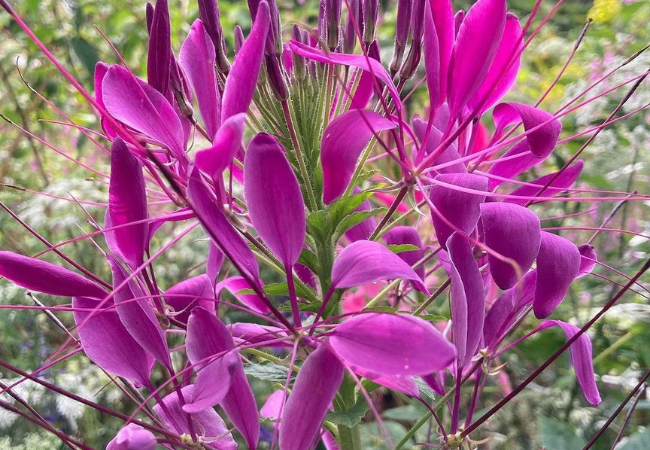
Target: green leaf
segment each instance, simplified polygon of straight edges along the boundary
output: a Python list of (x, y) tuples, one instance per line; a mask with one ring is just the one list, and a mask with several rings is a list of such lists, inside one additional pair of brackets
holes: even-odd
[(368, 211), (359, 211), (351, 213), (346, 217), (338, 224), (334, 233), (334, 241), (338, 241), (338, 240), (346, 231), (362, 222), (367, 219), (374, 216), (384, 212), (387, 208), (382, 207), (380, 208), (375, 208)]
[(90, 76), (93, 76), (96, 63), (99, 61), (99, 55), (97, 49), (87, 41), (81, 37), (74, 37), (69, 41), (75, 54), (84, 66)]
[(418, 410), (415, 406), (411, 405), (404, 406), (393, 408), (387, 410), (383, 413), (383, 417), (386, 419), (398, 421), (414, 422), (420, 419), (422, 412)]
[(311, 250), (307, 249), (303, 249), (299, 258), (298, 262), (311, 270), (315, 273), (318, 273), (319, 266), (317, 256)]
[[(264, 286), (264, 290), (268, 295), (279, 296), (289, 296), (288, 284), (285, 282), (281, 282), (279, 283), (271, 283)], [(307, 299), (311, 301), (316, 301), (315, 294), (308, 289), (306, 289), (299, 285), (295, 285), (296, 291), (297, 296)]]
[[(360, 425), (362, 444), (362, 448), (366, 450), (388, 450), (393, 449), (386, 441), (381, 430), (379, 428), (376, 422), (366, 423)], [(407, 432), (406, 428), (399, 423), (392, 421), (385, 421), (384, 426), (390, 437), (393, 444), (399, 442), (403, 439)], [(413, 440), (409, 440), (408, 444), (403, 448), (408, 449), (414, 444)]]
[(268, 362), (262, 364), (248, 363), (244, 364), (244, 371), (247, 376), (251, 376), (261, 380), (275, 382), (284, 384), (286, 382), (288, 370), (287, 368), (273, 363)]
[(329, 412), (326, 417), (327, 420), (337, 425), (342, 425), (351, 428), (360, 422), (366, 414), (370, 407), (362, 396), (353, 406), (346, 410), (340, 411)]
[(558, 450), (573, 450), (583, 448), (586, 443), (586, 441), (575, 433), (574, 427), (567, 423), (551, 417), (542, 417), (539, 418), (540, 437), (542, 445), (549, 449)]
[(618, 446), (618, 450), (646, 450), (650, 448), (650, 427), (641, 433), (636, 433), (629, 437), (625, 444), (619, 447)]
[(409, 251), (419, 250), (420, 249), (416, 246), (412, 244), (395, 244), (391, 245), (387, 245), (387, 248), (396, 254), (404, 252)]

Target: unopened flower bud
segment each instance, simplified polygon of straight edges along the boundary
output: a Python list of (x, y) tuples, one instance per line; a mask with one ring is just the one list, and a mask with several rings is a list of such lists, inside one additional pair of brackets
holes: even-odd
[(412, 4), (414, 0), (399, 0), (398, 7), (396, 25), (395, 47), (393, 56), (390, 67), (390, 71), (393, 76), (396, 74), (400, 66), (406, 46), (410, 29)]
[(205, 30), (210, 37), (215, 49), (216, 57), (215, 64), (220, 73), (228, 73), (230, 69), (230, 64), (227, 58), (225, 43), (223, 32), (220, 22), (219, 11), (217, 0), (198, 0), (199, 14), (199, 18), (203, 23)]
[(424, 17), (426, 4), (426, 0), (414, 0), (413, 5), (411, 20), (412, 41), (408, 56), (405, 61), (400, 70), (399, 75), (401, 79), (406, 80), (411, 78), (415, 72), (420, 62), (422, 45), (422, 40), (424, 29)]
[[(294, 52), (293, 53), (293, 76), (298, 80), (304, 80), (306, 73), (306, 64), (305, 59), (301, 56)], [(304, 42), (302, 39), (303, 34), (297, 24), (294, 24), (292, 28), (292, 38), (299, 42)]]
[(378, 19), (379, 0), (366, 0), (363, 2), (364, 36), (364, 43), (368, 46), (374, 41), (375, 37), (375, 31)]
[(282, 69), (279, 59), (275, 55), (267, 54), (265, 56), (265, 62), (269, 85), (270, 85), (274, 94), (279, 101), (283, 101), (287, 99), (289, 95), (287, 85), (286, 85)]
[(326, 5), (327, 33), (327, 40), (329, 49), (333, 51), (339, 47), (340, 24), (342, 0), (327, 0)]
[(238, 54), (240, 50), (244, 43), (245, 38), (242, 30), (240, 26), (236, 25), (234, 29), (234, 44), (235, 54)]

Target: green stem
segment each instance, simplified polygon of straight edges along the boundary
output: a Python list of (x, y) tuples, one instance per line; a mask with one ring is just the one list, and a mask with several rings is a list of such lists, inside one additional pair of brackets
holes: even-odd
[[(359, 427), (358, 423), (352, 427), (348, 427), (341, 424), (338, 425), (339, 443), (340, 450), (362, 450)], [(347, 375), (346, 375), (339, 391), (339, 394), (343, 404), (341, 406), (345, 408), (349, 408), (353, 407), (356, 401), (356, 383)]]
[[(427, 423), (432, 416), (432, 414), (429, 410), (425, 415), (422, 416), (406, 434), (398, 444), (394, 448), (394, 450), (399, 450), (403, 448), (421, 427)], [(435, 411), (445, 404), (448, 399), (454, 394), (454, 389), (450, 389), (450, 390), (446, 392), (444, 396), (443, 396), (432, 406), (431, 410)]]

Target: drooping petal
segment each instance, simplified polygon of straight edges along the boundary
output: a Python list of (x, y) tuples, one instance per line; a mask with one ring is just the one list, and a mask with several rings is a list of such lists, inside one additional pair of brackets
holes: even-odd
[(239, 357), (236, 351), (232, 351), (222, 356), (216, 358), (203, 366), (198, 373), (195, 384), (192, 398), (183, 406), (183, 410), (188, 413), (192, 414), (214, 406), (222, 401), (227, 394), (230, 388), (231, 376), (239, 362)]
[(482, 277), (471, 247), (469, 241), (455, 232), (448, 240), (447, 245), (451, 262), (451, 289), (452, 329), (458, 357), (459, 365), (464, 366), (476, 354), (482, 337), (485, 314), (485, 292)]
[(100, 311), (94, 311), (99, 305), (99, 300), (85, 297), (73, 297), (72, 306), (75, 310), (73, 314), (81, 342), (81, 347), (89, 358), (104, 370), (143, 385), (148, 384), (154, 360), (135, 340), (123, 325), (116, 311), (105, 306)]
[[(421, 143), (427, 155), (434, 151), (442, 141), (443, 137), (443, 132), (438, 127), (446, 126), (449, 118), (444, 114), (446, 103), (439, 109), (429, 130), (427, 141)], [(432, 165), (438, 165), (460, 160), (460, 155), (455, 144), (451, 143), (446, 149), (442, 151), (438, 157), (433, 161)], [(428, 125), (428, 123), (416, 118), (413, 121), (414, 132), (420, 141), (424, 139)], [(456, 163), (438, 170), (439, 173), (467, 173), (467, 168), (463, 162), (456, 162)]]
[(231, 224), (210, 194), (197, 169), (192, 171), (188, 185), (188, 196), (203, 227), (212, 240), (229, 259), (234, 262), (254, 280), (259, 279), (259, 266), (253, 253), (241, 236)]
[(250, 102), (252, 101), (258, 78), (270, 23), (269, 5), (264, 1), (259, 4), (251, 32), (236, 56), (226, 81), (223, 98), (221, 116), (223, 121), (236, 114), (247, 113)]
[[(137, 158), (131, 153), (122, 139), (118, 138), (113, 141), (111, 149), (111, 170), (109, 188), (108, 216), (110, 217), (110, 226), (115, 227), (147, 219), (148, 215), (145, 183), (141, 165)], [(143, 255), (148, 246), (149, 228), (148, 223), (144, 222), (106, 232), (112, 234), (118, 253), (130, 267), (135, 268), (143, 263)]]
[(422, 280), (413, 269), (398, 256), (382, 245), (373, 241), (359, 240), (346, 247), (335, 260), (332, 271), (332, 280), (331, 289), (359, 286), (386, 279), (405, 279), (413, 281), (420, 289), (426, 290)]
[(503, 155), (503, 161), (499, 161), (493, 164), (487, 172), (494, 177), (490, 177), (488, 188), (491, 191), (503, 183), (526, 171), (532, 167), (543, 162), (549, 156), (536, 157), (530, 150), (529, 142), (525, 140), (515, 145)]
[(244, 130), (246, 114), (236, 114), (224, 121), (221, 127), (216, 134), (211, 147), (197, 152), (195, 158), (197, 167), (209, 175), (214, 180), (219, 179), (224, 170), (229, 167), (234, 158), (241, 146)]
[(536, 317), (541, 319), (549, 316), (554, 311), (564, 298), (573, 280), (578, 276), (581, 260), (581, 255), (576, 245), (564, 238), (548, 232), (542, 232), (540, 249), (537, 258), (537, 283), (533, 309)]
[(224, 288), (238, 300), (255, 311), (264, 314), (268, 314), (270, 310), (267, 304), (254, 293), (245, 293), (239, 292), (245, 290), (251, 290), (252, 288), (244, 278), (236, 276), (227, 278), (220, 282), (214, 287), (217, 297)]
[(197, 19), (193, 24), (187, 38), (180, 49), (180, 64), (184, 71), (195, 94), (207, 133), (210, 138), (214, 137), (220, 125), (221, 119), (221, 100), (217, 92), (217, 84), (215, 66), (216, 55), (214, 46), (201, 21)]
[[(103, 100), (102, 88), (103, 80), (110, 67), (108, 64), (100, 61), (95, 65), (94, 79), (95, 99), (101, 107), (105, 108)], [(111, 139), (115, 137), (116, 133), (112, 126), (108, 122), (106, 116), (102, 115), (100, 120), (102, 128), (107, 137)]]
[[(528, 185), (524, 185), (513, 191), (510, 195), (526, 197), (531, 197), (539, 194), (549, 181), (553, 180), (548, 187), (543, 191), (542, 196), (547, 197), (554, 195), (569, 187), (576, 181), (580, 174), (584, 164), (581, 159), (558, 175), (554, 173), (543, 176), (530, 183), (535, 186)], [(507, 198), (503, 201), (522, 205), (526, 204), (529, 200), (528, 198), (520, 199)]]
[(486, 196), (476, 193), (463, 192), (450, 186), (480, 191), (487, 191), (488, 182), (487, 178), (476, 174), (461, 173), (438, 174), (434, 179), (451, 186), (436, 184), (430, 189), (430, 198), (438, 213), (432, 211), (432, 220), (439, 244), (446, 249), (447, 240), (457, 230), (448, 225), (440, 216), (445, 218), (449, 222), (464, 233), (469, 235), (475, 229), (480, 217), (481, 211), (480, 206), (484, 203)]
[(502, 97), (506, 95), (516, 80), (520, 65), (523, 46), (522, 30), (518, 18), (514, 14), (508, 13), (506, 17), (506, 21), (503, 35), (494, 60), (485, 79), (477, 92), (468, 104), (468, 110), (473, 111), (477, 108), (477, 115), (481, 115), (499, 101)]
[(526, 136), (526, 140), (529, 145), (531, 153), (538, 158), (544, 158), (548, 156), (555, 147), (558, 138), (562, 128), (560, 121), (551, 114), (547, 112), (529, 105), (512, 102), (506, 102), (496, 106), (493, 113), (494, 121), (498, 132), (502, 131), (506, 126), (519, 122), (523, 123), (524, 129), (527, 132), (532, 129)]
[(356, 374), (364, 377), (380, 385), (405, 394), (411, 396), (419, 396), (419, 389), (413, 376), (397, 375), (392, 376), (376, 374), (370, 371), (355, 367), (351, 368)]
[(127, 280), (127, 273), (115, 262), (110, 260), (113, 278), (115, 308), (122, 322), (127, 330), (135, 340), (157, 360), (167, 368), (172, 369), (170, 354), (165, 335), (155, 314), (152, 306), (134, 281), (130, 280), (126, 285), (119, 287)]
[(343, 322), (332, 333), (330, 344), (335, 352), (348, 363), (363, 369), (382, 375), (424, 375), (446, 367), (455, 359), (455, 349), (432, 324), (421, 319), (408, 315), (399, 315), (376, 313), (369, 313), (355, 316)]
[(506, 0), (478, 0), (469, 10), (460, 26), (453, 51), (448, 81), (449, 85), (448, 97), (452, 118), (456, 116), (478, 90), (485, 79), (496, 55), (504, 31), (506, 18)]
[[(518, 266), (522, 276), (527, 272), (536, 258), (540, 247), (541, 235), (539, 218), (530, 210), (515, 204), (499, 202), (481, 204), (481, 216), (486, 245), (495, 252), (514, 261)], [(498, 286), (503, 289), (507, 289), (515, 285), (518, 280), (517, 272), (512, 265), (490, 254), (488, 260), (491, 274)]]
[(140, 426), (133, 423), (131, 423), (120, 429), (115, 438), (110, 441), (105, 450), (155, 450), (157, 443), (155, 435), (150, 431)]
[(581, 255), (581, 260), (578, 278), (588, 274), (592, 271), (596, 264), (598, 260), (597, 255), (593, 246), (589, 244), (583, 244), (578, 247)]
[[(420, 236), (415, 228), (408, 226), (396, 226), (383, 236), (387, 245), (400, 245), (409, 244), (418, 247), (418, 250), (407, 251), (398, 253), (398, 256), (412, 268), (424, 255), (424, 251), (422, 249), (422, 242)], [(414, 270), (420, 278), (424, 279), (424, 265)]]
[[(584, 396), (591, 405), (597, 405), (602, 401), (596, 384), (592, 360), (592, 345), (588, 335), (584, 332), (570, 347), (571, 360), (579, 383), (582, 389)], [(549, 327), (558, 326), (562, 329), (567, 339), (571, 339), (581, 329), (577, 326), (557, 320), (549, 320), (543, 322), (539, 329), (542, 330)]]
[(352, 110), (339, 116), (330, 123), (324, 132), (321, 147), (321, 161), (323, 169), (323, 200), (327, 205), (342, 195), (350, 182), (360, 155), (363, 150), (373, 135), (381, 131), (395, 128), (396, 124), (378, 114), (371, 111), (359, 110)]
[(245, 341), (250, 344), (258, 344), (262, 345), (265, 342), (276, 340), (279, 338), (288, 340), (285, 342), (275, 342), (268, 346), (275, 347), (291, 347), (289, 340), (289, 336), (286, 330), (276, 327), (251, 323), (242, 322), (232, 323), (230, 327), (231, 333), (233, 337)]
[(0, 251), (0, 276), (4, 277), (17, 285), (27, 289), (51, 295), (68, 297), (77, 296), (95, 297), (100, 299), (107, 296), (106, 292), (97, 284), (76, 273), (48, 262), (7, 251)]
[(177, 321), (186, 324), (193, 308), (200, 306), (211, 312), (215, 311), (214, 289), (212, 284), (208, 275), (203, 274), (198, 276), (186, 279), (168, 289), (164, 295), (165, 302), (169, 305), (174, 308), (175, 312), (173, 316)]
[[(234, 342), (226, 326), (213, 314), (202, 308), (198, 307), (193, 310), (188, 323), (186, 342), (187, 353), (190, 360), (194, 365), (217, 354), (224, 354), (234, 348)], [(259, 433), (259, 420), (257, 408), (254, 396), (243, 369), (242, 362), (238, 361), (231, 373), (230, 384), (230, 389), (221, 402), (223, 408), (234, 425), (244, 438), (249, 448), (257, 448)]]
[(279, 143), (273, 136), (260, 132), (249, 144), (244, 163), (244, 192), (249, 212), (250, 219), (255, 229), (274, 254), (289, 268), (297, 262), (305, 242), (306, 226), (305, 206), (298, 180)]
[(105, 107), (112, 116), (127, 125), (169, 148), (173, 155), (180, 160), (185, 159), (184, 146), (184, 135), (180, 120), (174, 109), (164, 96), (148, 85), (139, 80), (131, 73), (119, 65), (114, 65), (108, 71), (103, 81), (102, 92)]
[(171, 41), (171, 28), (168, 3), (167, 0), (157, 0), (152, 19), (150, 30), (147, 66), (147, 79), (150, 86), (164, 96), (168, 98), (172, 54)]
[[(175, 432), (181, 435), (190, 433), (189, 423), (194, 422), (194, 429), (201, 437), (203, 442), (207, 445), (217, 450), (237, 450), (237, 445), (223, 420), (214, 409), (208, 408), (202, 411), (190, 414), (186, 413), (182, 408), (183, 404), (180, 399), (178, 393), (175, 391), (163, 398), (164, 410), (159, 404), (153, 407), (154, 411), (161, 419), (165, 425)], [(181, 389), (183, 399), (188, 399), (193, 397), (194, 385), (188, 385)]]
[(343, 379), (344, 367), (338, 359), (325, 345), (321, 344), (314, 352), (309, 355), (302, 366), (283, 411), (280, 427), (279, 444), (283, 450), (309, 450), (313, 446), (323, 421)]

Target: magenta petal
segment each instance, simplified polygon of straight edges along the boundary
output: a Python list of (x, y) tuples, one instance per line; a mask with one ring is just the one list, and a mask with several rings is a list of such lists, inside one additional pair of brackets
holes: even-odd
[(260, 410), (260, 415), (263, 417), (268, 419), (279, 420), (285, 403), (285, 394), (284, 390), (276, 390), (270, 395)]
[[(194, 429), (208, 446), (217, 450), (237, 450), (237, 445), (223, 420), (214, 409), (209, 408), (199, 412), (188, 414), (182, 410), (183, 404), (180, 399), (177, 392), (175, 391), (163, 398), (165, 409), (158, 405), (153, 406), (154, 411), (161, 419), (165, 425), (178, 434), (190, 434), (189, 424), (191, 419), (194, 424)], [(181, 392), (184, 400), (192, 398), (194, 393), (194, 385), (182, 387)]]
[(319, 433), (322, 423), (343, 379), (344, 367), (337, 358), (325, 345), (321, 344), (314, 352), (309, 355), (302, 366), (294, 384), (293, 388), (284, 408), (280, 426), (279, 443), (281, 450), (309, 450), (313, 445)]
[(121, 429), (113, 440), (110, 441), (105, 450), (155, 450), (157, 443), (155, 435), (150, 431), (132, 422)]
[[(438, 213), (432, 211), (432, 220), (439, 244), (445, 249), (448, 238), (457, 230), (448, 225), (440, 216), (444, 218), (461, 231), (468, 235), (475, 229), (480, 217), (481, 211), (480, 206), (484, 203), (486, 196), (476, 193), (465, 192), (444, 185), (434, 184), (430, 191), (430, 198)], [(463, 173), (450, 174), (437, 174), (435, 180), (460, 188), (469, 189), (477, 191), (487, 191), (488, 179), (479, 175)]]
[(449, 76), (449, 88), (448, 97), (452, 117), (455, 117), (478, 90), (485, 79), (494, 60), (504, 31), (506, 19), (506, 0), (478, 0), (469, 10), (460, 26), (452, 57)]
[(154, 89), (139, 80), (131, 73), (119, 65), (114, 65), (108, 71), (103, 81), (102, 89), (103, 100), (106, 108), (113, 117), (140, 132), (150, 137), (161, 144), (167, 146), (175, 157), (181, 160), (185, 158), (183, 129), (177, 114), (164, 96)]
[[(234, 342), (226, 326), (213, 314), (202, 308), (198, 307), (193, 310), (189, 320), (186, 341), (187, 354), (192, 363), (196, 364), (215, 355), (224, 354), (234, 348)], [(257, 448), (259, 433), (259, 420), (257, 408), (254, 396), (243, 369), (242, 362), (238, 361), (231, 373), (230, 389), (221, 402), (221, 405), (234, 425), (240, 431), (250, 449)]]
[(578, 278), (588, 274), (592, 271), (596, 264), (598, 260), (597, 255), (593, 246), (589, 244), (583, 244), (578, 247), (581, 255), (581, 260), (579, 272)]
[(259, 279), (259, 267), (252, 251), (237, 231), (230, 223), (209, 192), (198, 170), (194, 169), (192, 173), (188, 184), (188, 194), (195, 212), (203, 227), (212, 240), (229, 259), (234, 262), (254, 280)]
[(68, 297), (77, 296), (103, 298), (108, 295), (100, 286), (76, 273), (48, 262), (6, 251), (0, 251), (0, 275), (17, 285), (27, 289), (51, 295)]
[(461, 235), (454, 233), (447, 242), (451, 264), (451, 287), (452, 331), (458, 357), (458, 361), (461, 366), (466, 365), (477, 352), (482, 337), (485, 314), (485, 292), (482, 277), (471, 247), (469, 241)]
[(444, 92), (442, 87), (441, 66), (439, 42), (435, 23), (431, 12), (431, 8), (426, 8), (424, 12), (425, 17), (424, 24), (424, 33), (423, 37), (424, 47), (424, 54), (425, 72), (430, 101), (430, 107), (432, 111), (436, 111), (439, 106), (445, 101)]
[(526, 140), (529, 145), (531, 153), (538, 158), (544, 158), (548, 157), (554, 148), (562, 128), (560, 121), (551, 114), (540, 109), (524, 104), (512, 102), (498, 104), (494, 109), (493, 114), (495, 124), (499, 133), (507, 126), (522, 121), (525, 131), (536, 129), (526, 135)]
[[(369, 217), (360, 223), (352, 227), (345, 232), (345, 236), (352, 242), (359, 240), (368, 240), (376, 227), (376, 222), (374, 217)], [(371, 203), (366, 199), (360, 206), (355, 209), (355, 212), (371, 211)], [(353, 193), (357, 194), (361, 192), (359, 188), (354, 188)]]
[(432, 324), (421, 319), (408, 315), (397, 315), (377, 313), (369, 313), (355, 316), (343, 322), (332, 333), (330, 344), (336, 353), (347, 362), (357, 367), (382, 375), (424, 375), (447, 367), (455, 358), (455, 349)]
[[(587, 334), (583, 333), (570, 347), (571, 360), (579, 383), (582, 389), (584, 396), (591, 405), (597, 405), (602, 401), (596, 384), (592, 360), (592, 344)], [(563, 330), (567, 340), (572, 338), (581, 328), (568, 323), (557, 320), (549, 320), (543, 322), (539, 329), (542, 330), (549, 327), (558, 326)]]
[(221, 127), (216, 134), (211, 147), (197, 152), (195, 158), (197, 167), (209, 175), (214, 180), (219, 179), (224, 170), (229, 167), (234, 158), (241, 146), (244, 130), (246, 114), (236, 114), (224, 121)]
[[(541, 235), (539, 218), (530, 210), (515, 204), (499, 202), (481, 204), (482, 223), (485, 240), (485, 244), (492, 250), (505, 257), (512, 259), (518, 266), (522, 276), (526, 273), (536, 259), (540, 247)], [(515, 285), (518, 280), (517, 273), (512, 265), (490, 254), (487, 258), (491, 274), (498, 287), (507, 289)]]
[(180, 64), (184, 71), (195, 94), (207, 133), (212, 138), (216, 133), (220, 125), (221, 105), (221, 100), (218, 95), (215, 67), (216, 56), (214, 46), (201, 21), (197, 19), (193, 24), (187, 38), (180, 49)]
[[(428, 1), (431, 12), (436, 35), (439, 61), (439, 80), (438, 85), (439, 91), (436, 97), (444, 101), (447, 94), (448, 76), (451, 56), (455, 39), (454, 18), (453, 9), (451, 0), (443, 0), (439, 1)], [(425, 51), (429, 51), (426, 48), (426, 40), (425, 43)], [(431, 92), (429, 96), (434, 96)], [(426, 55), (425, 57), (425, 65), (426, 63)]]
[(297, 262), (305, 242), (306, 220), (304, 202), (298, 181), (278, 141), (270, 135), (261, 133), (253, 138), (248, 147), (244, 162), (244, 192), (251, 222), (261, 238), (286, 267), (291, 267)]
[(475, 108), (479, 108), (475, 114), (481, 115), (499, 101), (502, 97), (506, 95), (516, 80), (520, 65), (523, 46), (522, 30), (518, 18), (513, 14), (508, 13), (506, 17), (505, 29), (494, 60), (485, 79), (480, 88), (468, 104), (468, 109), (473, 112)]
[(324, 132), (321, 147), (321, 161), (323, 169), (323, 182), (324, 186), (323, 199), (326, 204), (331, 203), (343, 194), (351, 180), (359, 157), (373, 135), (381, 131), (395, 128), (396, 124), (376, 113), (364, 110), (352, 110), (339, 116), (328, 125)]
[(317, 61), (323, 63), (333, 64), (356, 67), (365, 71), (369, 72), (381, 82), (385, 83), (394, 100), (399, 107), (401, 107), (401, 102), (399, 94), (389, 74), (380, 62), (368, 56), (352, 54), (336, 53), (332, 52), (327, 54), (320, 50), (309, 46), (293, 39), (289, 45), (293, 52), (307, 59)]
[(522, 173), (534, 166), (544, 161), (548, 156), (536, 157), (530, 150), (529, 142), (525, 140), (515, 145), (503, 155), (504, 160), (497, 162), (490, 167), (488, 174), (495, 176), (490, 178), (488, 188), (491, 191), (498, 186)]
[[(95, 100), (103, 109), (105, 106), (103, 100), (102, 88), (103, 80), (110, 67), (110, 66), (105, 63), (100, 61), (95, 66), (94, 78)], [(108, 138), (112, 139), (117, 135), (112, 126), (108, 123), (107, 118), (103, 113), (100, 120), (102, 129)]]
[[(148, 219), (147, 203), (144, 178), (141, 165), (137, 158), (131, 153), (122, 139), (118, 138), (113, 141), (111, 149), (111, 172), (110, 176), (108, 209), (107, 213), (110, 218), (110, 226), (114, 227)], [(108, 240), (106, 241), (116, 243), (119, 254), (130, 267), (135, 268), (143, 263), (143, 255), (148, 246), (149, 228), (148, 223), (144, 222), (108, 232), (113, 235), (114, 241)]]
[(149, 85), (166, 97), (169, 90), (170, 75), (172, 54), (171, 41), (171, 28), (168, 3), (167, 0), (157, 0), (153, 15), (149, 32), (150, 33), (147, 66), (147, 77)]
[[(554, 173), (543, 176), (530, 183), (536, 186), (524, 185), (513, 191), (510, 195), (516, 196), (529, 197), (535, 196), (539, 194), (544, 197), (549, 197), (558, 193), (571, 186), (576, 181), (580, 174), (584, 164), (581, 159), (558, 175)], [(530, 199), (526, 198), (518, 199), (508, 198), (503, 201), (522, 205), (526, 204)], [(550, 180), (553, 180), (548, 187), (542, 192), (542, 190)]]
[(193, 308), (200, 306), (211, 312), (215, 312), (215, 303), (213, 286), (208, 275), (204, 274), (184, 280), (168, 289), (164, 295), (165, 302), (175, 309), (175, 314), (173, 316), (177, 321), (186, 324)]
[(247, 290), (251, 290), (252, 288), (244, 278), (237, 276), (227, 278), (217, 284), (215, 288), (215, 291), (218, 296), (222, 289), (226, 289), (231, 294), (238, 300), (255, 311), (264, 314), (268, 314), (270, 310), (267, 304), (254, 293), (242, 293), (239, 291)]
[[(424, 255), (424, 251), (422, 249), (422, 242), (419, 234), (415, 228), (407, 226), (396, 226), (383, 236), (387, 245), (400, 245), (409, 244), (418, 247), (418, 250), (407, 251), (396, 254), (412, 268)], [(423, 280), (425, 274), (423, 265), (415, 270), (418, 276)]]
[[(74, 318), (81, 342), (81, 346), (88, 357), (100, 367), (105, 370), (143, 385), (148, 384), (150, 375), (154, 360), (134, 339), (124, 326), (117, 313), (114, 309), (102, 308), (102, 311), (74, 311)], [(99, 306), (99, 300), (83, 297), (72, 297), (72, 308), (94, 310)]]
[(547, 232), (542, 232), (540, 249), (537, 258), (537, 284), (533, 306), (534, 313), (537, 318), (546, 318), (554, 311), (564, 298), (573, 280), (578, 276), (581, 260), (581, 255), (576, 245), (564, 238)]
[(206, 272), (213, 286), (216, 282), (218, 277), (225, 258), (223, 252), (211, 241), (208, 252), (208, 258), (206, 264)]
[[(444, 115), (446, 103), (442, 105), (444, 106), (439, 109), (429, 130), (427, 141), (422, 143), (427, 155), (434, 151), (442, 141), (443, 133), (437, 126), (442, 126), (446, 127), (449, 118)], [(460, 159), (460, 155), (455, 144), (451, 143), (433, 162), (432, 165), (438, 165), (451, 162)], [(413, 121), (414, 132), (420, 141), (424, 139), (428, 125), (428, 123), (416, 118)], [(467, 173), (467, 169), (463, 162), (458, 162), (438, 170), (439, 173)], [(441, 123), (436, 123), (441, 116), (442, 118)]]
[(332, 273), (331, 289), (352, 287), (359, 286), (386, 279), (406, 279), (415, 282), (419, 289), (426, 291), (423, 281), (411, 267), (398, 256), (382, 245), (373, 241), (359, 240), (344, 248), (334, 262)]
[(401, 392), (407, 395), (416, 397), (419, 396), (419, 389), (413, 376), (398, 375), (390, 376), (376, 374), (370, 371), (364, 370), (356, 367), (352, 367), (353, 371), (358, 375), (366, 378), (380, 385), (396, 391)]
[(221, 115), (223, 121), (238, 113), (247, 113), (249, 105), (253, 98), (261, 66), (264, 49), (270, 24), (270, 14), (268, 4), (264, 1), (259, 4), (251, 32), (236, 56), (226, 81), (223, 98)]
[[(144, 294), (132, 279), (124, 286), (114, 292), (115, 308), (124, 326), (135, 340), (157, 360), (167, 368), (172, 369), (170, 354), (165, 335), (155, 314), (152, 306), (147, 298), (143, 298)], [(127, 275), (117, 263), (110, 261), (112, 270), (114, 289), (126, 281)]]
[(227, 394), (230, 388), (231, 376), (239, 362), (239, 356), (234, 350), (222, 356), (216, 358), (203, 366), (203, 367), (198, 373), (194, 388), (193, 395), (189, 402), (183, 406), (183, 410), (187, 413), (195, 413), (214, 406), (221, 402)]
[(231, 324), (230, 328), (232, 336), (242, 340), (249, 344), (257, 344), (262, 345), (266, 342), (282, 338), (286, 340), (286, 342), (276, 342), (267, 346), (274, 347), (291, 347), (290, 336), (286, 330), (276, 327), (251, 323), (238, 323), (240, 322)]

